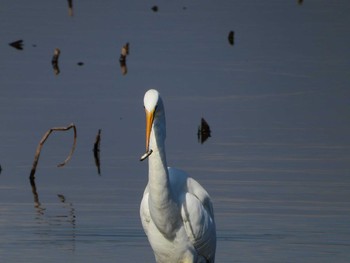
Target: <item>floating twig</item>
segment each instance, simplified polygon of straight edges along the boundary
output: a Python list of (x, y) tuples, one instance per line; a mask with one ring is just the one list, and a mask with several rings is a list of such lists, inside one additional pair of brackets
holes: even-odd
[(70, 152), (68, 156), (63, 163), (58, 164), (57, 166), (60, 167), (64, 166), (70, 159), (75, 149), (76, 145), (76, 141), (77, 135), (76, 127), (73, 123), (66, 127), (56, 127), (52, 128), (46, 132), (40, 141), (37, 147), (35, 156), (30, 175), (30, 179), (33, 180), (35, 177), (36, 168), (38, 163), (42, 147), (45, 142), (53, 131), (66, 131), (71, 129), (72, 127), (74, 130), (74, 141)]

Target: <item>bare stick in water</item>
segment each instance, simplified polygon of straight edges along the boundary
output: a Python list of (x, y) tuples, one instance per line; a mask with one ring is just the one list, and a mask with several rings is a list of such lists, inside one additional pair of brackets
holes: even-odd
[(58, 164), (58, 167), (61, 167), (65, 165), (70, 159), (75, 149), (76, 145), (76, 141), (77, 135), (76, 127), (73, 123), (66, 127), (56, 127), (52, 128), (46, 132), (40, 141), (37, 147), (34, 160), (31, 171), (30, 175), (30, 179), (33, 180), (35, 177), (36, 168), (38, 163), (41, 151), (42, 148), (45, 142), (53, 131), (66, 131), (71, 129), (72, 127), (74, 130), (74, 141), (70, 152), (68, 156), (63, 163)]

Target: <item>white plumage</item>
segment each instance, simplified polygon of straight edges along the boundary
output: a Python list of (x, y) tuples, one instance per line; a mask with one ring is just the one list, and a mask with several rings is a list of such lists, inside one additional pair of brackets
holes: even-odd
[(146, 154), (141, 157), (141, 161), (149, 157), (149, 176), (147, 185), (141, 202), (140, 213), (142, 224), (158, 263), (192, 262), (197, 263), (211, 263), (215, 261), (216, 239), (216, 233), (214, 217), (212, 205), (210, 198), (206, 190), (196, 181), (190, 177), (183, 171), (173, 168), (167, 167), (165, 148), (166, 127), (164, 106), (158, 91), (152, 89), (146, 92), (144, 99), (144, 103), (146, 115)]

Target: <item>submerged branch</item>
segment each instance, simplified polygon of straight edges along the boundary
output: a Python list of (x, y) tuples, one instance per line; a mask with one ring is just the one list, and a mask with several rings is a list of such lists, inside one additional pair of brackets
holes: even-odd
[(61, 167), (65, 165), (70, 159), (75, 149), (76, 145), (76, 141), (77, 135), (76, 127), (73, 123), (66, 127), (56, 127), (52, 128), (46, 132), (40, 141), (37, 147), (30, 175), (30, 179), (34, 179), (35, 177), (36, 168), (38, 163), (41, 151), (42, 148), (45, 142), (53, 131), (66, 131), (71, 129), (72, 127), (74, 130), (74, 141), (70, 152), (68, 156), (64, 161), (63, 163), (58, 164), (58, 167)]

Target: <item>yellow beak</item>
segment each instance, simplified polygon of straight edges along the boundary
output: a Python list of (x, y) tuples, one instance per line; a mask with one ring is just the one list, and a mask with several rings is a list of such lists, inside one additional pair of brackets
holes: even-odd
[(155, 110), (151, 111), (151, 112), (146, 109), (145, 108), (146, 116), (146, 150), (145, 154), (141, 157), (140, 161), (142, 161), (146, 159), (152, 152), (152, 151), (149, 147), (150, 136), (152, 128), (154, 117)]

